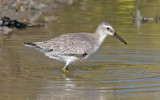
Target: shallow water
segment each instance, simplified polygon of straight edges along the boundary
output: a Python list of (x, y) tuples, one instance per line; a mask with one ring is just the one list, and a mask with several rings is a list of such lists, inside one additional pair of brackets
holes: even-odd
[[(16, 31), (9, 35), (0, 35), (0, 99), (1, 100), (67, 100), (71, 99), (76, 100), (138, 100), (142, 99), (149, 100), (158, 100), (160, 97), (160, 45), (159, 47), (160, 39), (160, 24), (155, 20), (151, 20), (142, 24), (137, 18), (134, 22), (131, 12), (137, 16), (142, 16), (146, 18), (155, 17), (159, 14), (160, 6), (160, 1), (156, 0), (151, 1), (151, 0), (110, 0), (81, 0), (70, 6), (63, 6), (48, 12), (45, 12), (46, 15), (54, 15), (58, 17), (57, 21), (45, 23), (46, 27), (32, 28)], [(32, 48), (22, 46), (23, 42), (30, 42), (48, 40), (61, 34), (73, 32), (93, 32), (98, 24), (103, 21), (107, 21), (111, 23), (115, 29), (128, 43), (126, 46), (114, 37), (107, 37), (98, 53), (84, 63), (80, 63), (70, 66), (70, 71), (66, 74), (62, 74), (61, 69), (64, 65), (64, 64), (48, 58), (39, 52)], [(140, 15), (135, 12), (141, 12)]]

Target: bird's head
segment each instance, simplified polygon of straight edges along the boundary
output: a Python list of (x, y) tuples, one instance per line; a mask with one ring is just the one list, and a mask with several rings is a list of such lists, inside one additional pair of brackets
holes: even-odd
[(114, 36), (118, 39), (125, 44), (126, 44), (128, 43), (124, 41), (115, 31), (112, 25), (106, 22), (103, 22), (98, 26), (96, 31), (102, 31), (99, 33), (101, 33), (107, 36), (109, 35)]

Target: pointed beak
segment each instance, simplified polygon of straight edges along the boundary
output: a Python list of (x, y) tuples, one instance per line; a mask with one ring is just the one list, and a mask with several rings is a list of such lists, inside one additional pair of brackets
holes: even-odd
[(114, 36), (122, 42), (127, 45), (127, 41), (126, 43), (116, 32), (114, 32)]

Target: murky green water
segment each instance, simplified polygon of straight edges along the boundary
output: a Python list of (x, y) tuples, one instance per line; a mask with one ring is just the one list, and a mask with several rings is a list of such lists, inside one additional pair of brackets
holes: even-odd
[[(63, 6), (48, 12), (45, 12), (45, 14), (58, 16), (58, 20), (56, 21), (46, 23), (46, 27), (36, 28), (30, 28), (23, 30), (16, 31), (8, 36), (0, 34), (0, 100), (72, 100), (130, 100), (139, 100), (143, 99), (148, 100), (158, 100), (160, 97), (160, 45), (159, 47), (160, 39), (160, 25), (157, 20), (153, 20), (143, 23), (138, 20), (133, 21), (133, 18), (131, 12), (137, 17), (134, 18), (140, 18), (137, 16), (142, 16), (146, 18), (154, 17), (158, 16), (160, 9), (160, 0), (103, 0), (81, 0), (70, 6)], [(70, 66), (70, 71), (66, 75), (62, 74), (61, 69), (64, 65), (63, 63), (52, 60), (44, 56), (44, 55), (32, 48), (25, 47), (21, 44), (25, 42), (30, 42), (47, 40), (64, 33), (75, 32), (93, 32), (98, 24), (103, 21), (107, 21), (114, 25), (116, 31), (128, 42), (128, 45), (124, 45), (118, 40), (113, 37), (108, 37), (97, 54), (86, 62)], [(135, 13), (140, 12), (141, 14)]]

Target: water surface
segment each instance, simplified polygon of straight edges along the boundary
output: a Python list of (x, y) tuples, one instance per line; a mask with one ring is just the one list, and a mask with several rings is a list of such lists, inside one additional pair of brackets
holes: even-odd
[[(46, 27), (35, 28), (31, 28), (20, 30), (8, 35), (0, 35), (0, 100), (67, 100), (71, 99), (76, 100), (137, 100), (143, 99), (148, 100), (158, 100), (160, 97), (160, 45), (159, 47), (160, 39), (160, 24), (154, 19), (144, 23), (135, 19), (136, 16), (140, 16), (146, 18), (155, 17), (159, 14), (160, 6), (160, 1), (156, 0), (151, 1), (149, 0), (101, 0), (80, 0), (70, 6), (63, 6), (51, 11), (45, 12), (45, 14), (57, 16), (58, 20), (51, 22), (45, 23)], [(88, 61), (70, 66), (70, 72), (64, 75), (61, 71), (61, 69), (64, 65), (63, 63), (52, 60), (44, 56), (44, 55), (32, 48), (25, 47), (21, 44), (25, 42), (30, 42), (48, 40), (61, 34), (75, 32), (93, 32), (98, 24), (103, 21), (108, 21), (113, 25), (118, 34), (128, 42), (128, 45), (125, 45), (115, 38), (113, 37), (107, 37), (98, 53), (88, 60)], [(141, 14), (136, 13), (137, 11)]]

